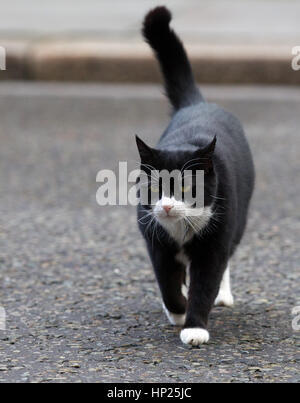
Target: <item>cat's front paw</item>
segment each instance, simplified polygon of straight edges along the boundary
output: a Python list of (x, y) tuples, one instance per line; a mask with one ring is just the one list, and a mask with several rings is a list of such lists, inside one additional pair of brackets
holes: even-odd
[(186, 314), (178, 314), (170, 312), (166, 307), (164, 303), (162, 303), (163, 309), (170, 323), (175, 326), (183, 326), (185, 322), (186, 316)]
[(181, 341), (185, 344), (189, 344), (195, 346), (197, 346), (208, 342), (209, 340), (209, 332), (206, 330), (202, 328), (186, 328), (181, 331), (180, 335)]

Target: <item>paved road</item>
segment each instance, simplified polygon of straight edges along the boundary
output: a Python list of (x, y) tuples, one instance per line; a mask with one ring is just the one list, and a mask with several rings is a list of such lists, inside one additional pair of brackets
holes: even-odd
[(133, 381), (250, 382), (299, 381), (299, 351), (300, 333), (292, 329), (292, 308), (299, 305), (299, 132), (300, 122), (299, 111), (300, 93), (298, 89), (272, 88), (227, 88), (205, 87), (204, 93), (237, 114), (244, 122), (255, 156), (257, 171), (257, 185), (247, 233), (233, 261), (233, 286), (236, 302), (234, 309), (215, 308), (210, 320), (211, 342), (197, 350), (183, 346), (179, 340), (179, 330), (169, 326), (162, 312), (157, 288), (143, 242), (137, 231), (134, 209), (125, 207), (101, 208), (95, 204), (96, 174), (100, 168), (115, 168), (119, 160), (129, 160), (134, 164), (137, 159), (133, 138), (135, 132), (153, 144), (166, 124), (168, 107), (158, 87), (127, 87), (25, 84), (0, 84), (0, 170), (1, 208), (0, 221), (0, 300), (7, 312), (7, 331), (0, 331), (0, 381), (28, 382), (77, 381)]

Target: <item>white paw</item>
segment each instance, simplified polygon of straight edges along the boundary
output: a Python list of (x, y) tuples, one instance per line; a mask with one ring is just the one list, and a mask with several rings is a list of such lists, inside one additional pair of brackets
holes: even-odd
[(186, 328), (181, 331), (180, 335), (181, 341), (185, 344), (189, 344), (195, 346), (202, 345), (200, 344), (207, 343), (209, 340), (209, 334), (207, 330), (200, 328)]
[(175, 326), (183, 326), (185, 322), (186, 316), (186, 314), (176, 314), (169, 311), (168, 310), (165, 305), (166, 304), (162, 303), (163, 309), (170, 323)]
[(234, 304), (234, 299), (232, 294), (230, 293), (232, 292), (228, 292), (221, 290), (220, 291), (215, 301), (214, 305), (217, 306), (221, 306), (232, 307)]

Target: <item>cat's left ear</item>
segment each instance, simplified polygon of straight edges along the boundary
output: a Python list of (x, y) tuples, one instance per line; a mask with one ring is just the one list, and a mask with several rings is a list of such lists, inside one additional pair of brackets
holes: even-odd
[(142, 162), (148, 162), (153, 158), (154, 150), (150, 147), (144, 142), (136, 135), (136, 142), (137, 146), (140, 156)]
[(206, 157), (209, 158), (211, 158), (214, 152), (216, 144), (217, 138), (215, 135), (213, 139), (204, 149), (201, 149), (201, 154)]
[(205, 173), (209, 173), (212, 169), (213, 167), (213, 163), (212, 158), (214, 153), (217, 140), (217, 138), (218, 137), (214, 136), (213, 140), (206, 146), (200, 150), (201, 158), (203, 158), (204, 163), (205, 167)]

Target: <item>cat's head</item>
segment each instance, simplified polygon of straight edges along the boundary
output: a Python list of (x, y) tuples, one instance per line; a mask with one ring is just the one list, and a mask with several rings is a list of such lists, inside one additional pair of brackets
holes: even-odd
[[(170, 147), (167, 149), (156, 149), (149, 146), (138, 137), (136, 137), (137, 145), (141, 160), (141, 169), (148, 177), (147, 187), (152, 196), (151, 203), (143, 204), (146, 209), (165, 227), (169, 227), (178, 222), (183, 221), (199, 230), (211, 215), (211, 207), (216, 184), (213, 158), (216, 142), (216, 137), (203, 147), (199, 148), (192, 145), (180, 150)], [(180, 172), (182, 176), (178, 185), (180, 190), (179, 194), (175, 183), (176, 179), (171, 179), (167, 192), (161, 180), (156, 180), (157, 172)], [(186, 196), (187, 193), (192, 194), (194, 200), (199, 191), (203, 196), (203, 202), (201, 206), (198, 205)], [(197, 180), (197, 172), (204, 172), (204, 180), (202, 183), (203, 189), (199, 188), (199, 183)], [(156, 197), (153, 203), (153, 193)]]

